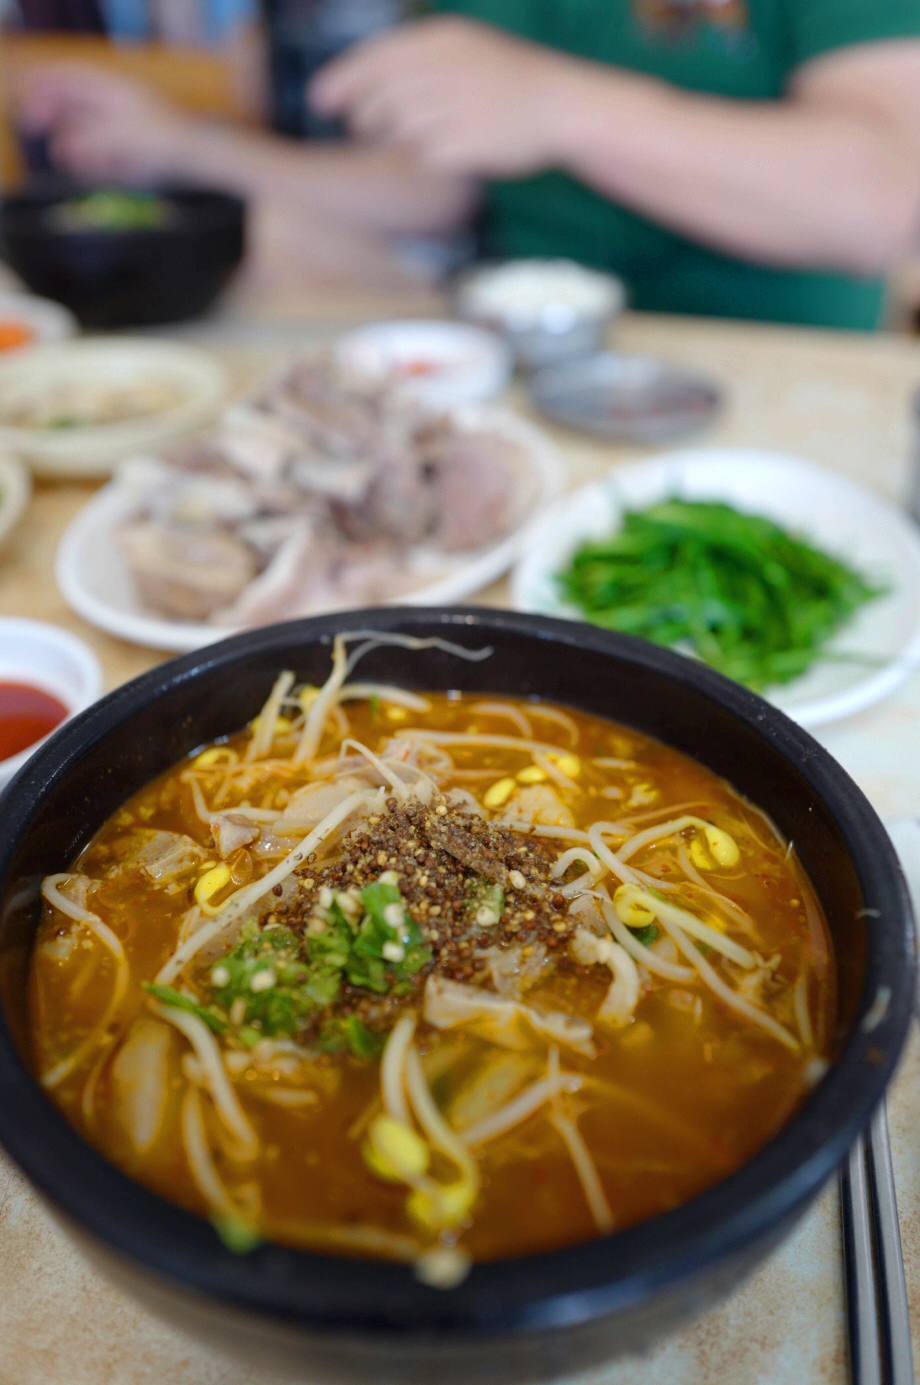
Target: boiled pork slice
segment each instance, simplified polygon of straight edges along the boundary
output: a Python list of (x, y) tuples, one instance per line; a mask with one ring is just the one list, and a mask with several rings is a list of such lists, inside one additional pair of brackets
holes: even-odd
[(302, 520), (282, 543), (269, 563), (257, 578), (237, 594), (234, 601), (214, 613), (215, 623), (236, 627), (249, 627), (291, 617), (302, 606), (306, 593), (323, 591), (329, 560), (328, 550), (314, 535), (312, 526), (308, 521)]
[(291, 481), (306, 494), (324, 496), (347, 504), (360, 503), (374, 478), (374, 466), (365, 459), (335, 459), (303, 453), (292, 462), (290, 470)]
[[(360, 606), (375, 605), (390, 600), (418, 584), (404, 565), (400, 552), (394, 545), (384, 541), (361, 543), (344, 541), (333, 548), (327, 579), (327, 589), (324, 609), (348, 609)], [(309, 614), (310, 610), (321, 609), (314, 605), (309, 608), (302, 608), (297, 614)]]
[(185, 880), (195, 874), (207, 857), (206, 850), (187, 835), (162, 829), (139, 828), (116, 840), (112, 848), (118, 863), (114, 869), (120, 871), (139, 871), (154, 883), (163, 885)]
[(131, 574), (142, 602), (149, 608), (168, 617), (188, 621), (204, 620), (236, 600), (258, 573), (257, 557), (246, 544), (232, 534), (220, 529), (206, 530), (173, 528), (148, 520), (138, 520), (122, 526), (117, 536), (118, 546)]
[(429, 430), (425, 440), (426, 454), (433, 468), (434, 490), (440, 521), (433, 539), (443, 551), (452, 552), (479, 548), (502, 537), (518, 522), (526, 503), (520, 476), (519, 450), (515, 444), (493, 433), (466, 431), (446, 426), (438, 430)]
[(340, 529), (349, 539), (366, 541), (388, 539), (403, 546), (421, 541), (435, 528), (439, 519), (439, 498), (432, 480), (432, 469), (410, 447), (393, 450), (381, 460), (374, 476), (360, 500), (350, 505), (338, 503), (333, 505), (333, 513)]
[(225, 410), (217, 437), (219, 445), (235, 469), (254, 482), (275, 485), (281, 481), (289, 464), (301, 449), (301, 442), (296, 428), (244, 404), (233, 404)]
[(236, 527), (236, 535), (246, 543), (258, 556), (261, 566), (267, 565), (284, 543), (303, 528), (304, 520), (301, 514), (276, 515), (272, 514), (249, 519)]
[(219, 443), (218, 435), (213, 431), (188, 440), (184, 440), (172, 445), (163, 452), (163, 459), (168, 465), (182, 472), (200, 473), (212, 475), (234, 476), (234, 470)]
[(211, 831), (219, 855), (225, 860), (241, 848), (250, 845), (259, 839), (262, 830), (257, 824), (243, 815), (229, 812), (215, 817), (211, 823)]
[(148, 518), (175, 526), (202, 528), (206, 526), (228, 526), (247, 519), (258, 513), (259, 503), (252, 489), (241, 478), (227, 477), (184, 475), (171, 470), (164, 475), (146, 505)]
[(303, 837), (354, 792), (369, 788), (372, 778), (376, 784), (380, 777), (373, 773), (362, 777), (351, 775), (342, 776), (332, 783), (321, 781), (309, 784), (293, 794), (283, 813), (272, 825), (273, 834), (282, 837)]
[(331, 362), (320, 360), (298, 362), (288, 368), (282, 377), (266, 387), (256, 401), (257, 406), (298, 427), (306, 438), (330, 457), (363, 457), (370, 452), (379, 436), (381, 403), (372, 395), (345, 389)]

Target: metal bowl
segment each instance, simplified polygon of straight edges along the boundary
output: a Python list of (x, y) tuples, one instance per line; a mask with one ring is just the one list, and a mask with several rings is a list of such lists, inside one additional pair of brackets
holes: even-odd
[[(626, 288), (619, 278), (566, 260), (530, 259), (477, 265), (461, 273), (454, 283), (453, 302), (457, 316), (503, 334), (512, 347), (519, 364), (530, 371), (551, 364), (587, 356), (603, 347), (611, 323), (622, 313), (626, 302)], [(535, 288), (529, 300), (498, 308), (485, 305), (483, 289), (498, 282), (503, 276), (530, 274), (535, 287), (541, 275), (546, 278), (546, 291), (541, 295)], [(552, 279), (561, 273), (575, 277), (587, 291), (582, 305), (566, 301), (554, 290)], [(587, 306), (593, 296), (594, 306)]]
[[(566, 621), (475, 608), (383, 609), (296, 621), (247, 633), (166, 663), (125, 685), (62, 728), (29, 762), (0, 798), (0, 1141), (100, 1265), (171, 1321), (266, 1371), (283, 1370), (296, 1380), (516, 1383), (575, 1371), (603, 1358), (649, 1346), (683, 1319), (730, 1292), (806, 1211), (880, 1101), (908, 1033), (914, 990), (914, 933), (907, 891), (893, 848), (871, 806), (841, 768), (809, 735), (757, 696), (695, 662), (646, 642)], [(792, 1119), (740, 1169), (675, 1209), (613, 1234), (554, 1251), (475, 1265), (463, 1284), (441, 1291), (422, 1285), (405, 1265), (311, 1253), (265, 1242), (243, 1256), (230, 1253), (207, 1222), (136, 1183), (77, 1135), (46, 1095), (32, 1073), (27, 1018), (27, 975), (44, 874), (63, 870), (127, 797), (201, 743), (233, 730), (257, 713), (281, 667), (318, 683), (327, 677), (332, 636), (348, 629), (445, 636), (472, 649), (492, 646), (491, 658), (472, 664), (441, 651), (380, 647), (366, 656), (366, 677), (422, 688), (539, 695), (631, 725), (694, 757), (758, 804), (794, 843), (827, 915), (839, 968), (836, 1049), (830, 1069)]]
[(571, 428), (613, 440), (657, 444), (691, 434), (705, 426), (719, 409), (723, 395), (713, 382), (645, 355), (629, 356), (611, 352), (601, 352), (581, 360), (546, 366), (531, 379), (530, 392), (534, 405), (544, 415)]

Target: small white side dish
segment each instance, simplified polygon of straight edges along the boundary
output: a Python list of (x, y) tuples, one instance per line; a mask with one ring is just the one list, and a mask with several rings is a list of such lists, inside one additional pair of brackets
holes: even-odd
[(530, 323), (548, 312), (561, 316), (564, 310), (575, 316), (598, 316), (609, 313), (620, 305), (621, 296), (614, 277), (566, 259), (523, 259), (492, 266), (484, 266), (468, 278), (463, 295), (464, 304), (473, 312), (483, 315), (502, 317), (512, 323)]
[(338, 366), (358, 380), (396, 387), (401, 394), (435, 405), (485, 401), (495, 397), (506, 387), (512, 371), (512, 352), (498, 335), (476, 326), (448, 321), (404, 321), (377, 322), (343, 335), (334, 347)]
[[(44, 345), (0, 357), (0, 447), (26, 460), (37, 475), (53, 477), (92, 477), (109, 475), (115, 463), (130, 453), (160, 446), (212, 420), (226, 395), (227, 379), (223, 366), (208, 353), (187, 344), (154, 339), (123, 337), (98, 337)], [(171, 402), (147, 414), (109, 422), (50, 426), (21, 426), (3, 423), (3, 416), (23, 406), (46, 408), (57, 390), (64, 397), (79, 399), (82, 407), (94, 395), (150, 387), (166, 389)]]
[(724, 501), (745, 512), (764, 515), (889, 587), (888, 593), (867, 603), (828, 645), (829, 658), (820, 660), (802, 677), (766, 692), (767, 699), (804, 727), (811, 728), (852, 715), (891, 694), (920, 664), (920, 531), (905, 514), (881, 496), (839, 474), (797, 457), (752, 450), (712, 448), (665, 453), (643, 462), (622, 466), (567, 496), (541, 524), (511, 575), (511, 603), (514, 609), (581, 620), (580, 612), (565, 604), (554, 579), (585, 540), (598, 540), (618, 529), (623, 509), (641, 509), (670, 497)]
[(33, 339), (19, 347), (8, 347), (0, 356), (1, 360), (7, 351), (18, 352), (42, 343), (58, 341), (74, 336), (78, 331), (78, 321), (66, 307), (51, 300), (24, 292), (0, 292), (0, 323), (20, 323), (30, 328), (33, 334)]
[[(84, 642), (68, 631), (53, 624), (15, 617), (0, 617), (0, 683), (26, 683), (58, 699), (68, 710), (68, 719), (89, 706), (102, 695), (104, 684), (102, 668), (95, 654)], [(0, 762), (0, 787), (6, 784), (48, 737), (46, 736), (20, 752)]]
[(601, 348), (610, 323), (622, 312), (626, 302), (626, 288), (618, 277), (569, 260), (534, 258), (471, 266), (458, 277), (454, 295), (455, 308), (461, 318), (501, 332), (511, 344), (520, 363), (530, 370), (553, 363), (585, 357)]

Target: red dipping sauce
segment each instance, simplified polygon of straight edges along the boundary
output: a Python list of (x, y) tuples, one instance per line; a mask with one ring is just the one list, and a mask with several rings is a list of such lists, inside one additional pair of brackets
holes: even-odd
[(33, 686), (24, 683), (0, 682), (0, 760), (7, 759), (32, 745), (52, 730), (67, 717), (69, 709), (57, 698)]

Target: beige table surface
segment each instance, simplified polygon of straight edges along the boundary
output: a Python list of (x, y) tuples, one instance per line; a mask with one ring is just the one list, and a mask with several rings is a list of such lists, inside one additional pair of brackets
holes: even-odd
[[(837, 469), (898, 501), (905, 492), (911, 437), (909, 399), (920, 382), (920, 346), (909, 338), (836, 334), (633, 314), (617, 325), (615, 344), (694, 366), (719, 380), (727, 393), (725, 411), (698, 444), (757, 447), (794, 453)], [(277, 1385), (274, 1375), (240, 1367), (149, 1315), (75, 1251), (15, 1167), (0, 1151), (0, 1383), (13, 1385)], [(656, 1347), (649, 1356), (608, 1364), (580, 1379), (587, 1385), (845, 1385), (847, 1371), (839, 1215), (835, 1188), (831, 1186), (789, 1241), (720, 1307)], [(90, 484), (38, 484), (27, 516), (0, 554), (0, 613), (26, 614), (66, 625), (87, 640), (100, 655), (110, 689), (164, 657), (99, 633), (68, 611), (53, 582), (55, 545), (69, 520), (94, 489)], [(431, 297), (380, 302), (315, 295), (272, 306), (239, 299), (209, 320), (175, 333), (217, 351), (241, 385), (277, 352), (326, 337), (344, 325), (385, 313), (437, 314), (440, 305)], [(818, 733), (886, 818), (920, 814), (920, 675), (916, 675), (886, 702)], [(914, 1036), (890, 1095), (890, 1117), (916, 1356), (920, 1362), (920, 1046)], [(643, 455), (643, 449), (605, 444), (554, 431), (573, 486), (620, 462)], [(506, 599), (506, 584), (498, 582), (479, 598), (495, 605)]]

